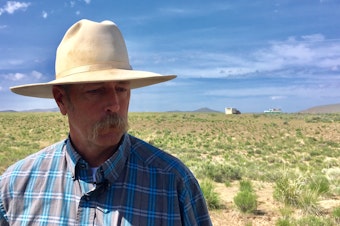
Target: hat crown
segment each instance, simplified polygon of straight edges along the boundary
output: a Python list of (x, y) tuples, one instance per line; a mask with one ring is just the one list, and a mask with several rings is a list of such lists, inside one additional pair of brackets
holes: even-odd
[(108, 69), (114, 68), (131, 70), (128, 57), (127, 49), (122, 35), (116, 24), (110, 21), (104, 21), (100, 23), (95, 22), (83, 19), (76, 23), (67, 30), (57, 50), (56, 57), (55, 71), (56, 73), (56, 79), (75, 73), (80, 73), (83, 71)]

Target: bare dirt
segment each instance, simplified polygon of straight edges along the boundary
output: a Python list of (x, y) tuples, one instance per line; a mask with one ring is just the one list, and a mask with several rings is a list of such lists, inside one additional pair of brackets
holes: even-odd
[[(239, 182), (237, 181), (232, 183), (230, 187), (227, 187), (223, 184), (216, 184), (215, 191), (219, 193), (221, 199), (226, 207), (223, 209), (210, 211), (211, 218), (214, 226), (223, 226), (227, 225), (234, 226), (246, 225), (259, 226), (273, 226), (281, 216), (280, 209), (284, 206), (273, 199), (273, 184), (264, 182), (253, 182), (256, 193), (258, 197), (258, 205), (256, 213), (247, 214), (241, 213), (236, 207), (233, 202), (233, 198), (237, 193), (239, 189)], [(340, 206), (340, 196), (336, 197), (331, 197), (331, 199), (324, 199), (319, 202), (320, 206), (323, 210), (323, 214), (328, 214), (331, 209), (335, 207)], [(301, 213), (297, 210), (295, 214), (296, 218), (300, 217)]]

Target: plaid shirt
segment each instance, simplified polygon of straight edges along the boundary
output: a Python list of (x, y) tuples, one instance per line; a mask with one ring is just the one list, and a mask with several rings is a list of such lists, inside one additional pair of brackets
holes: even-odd
[(82, 159), (73, 148), (69, 139), (55, 144), (14, 164), (0, 177), (0, 225), (152, 225), (211, 225), (210, 219), (202, 193), (196, 180), (193, 175), (179, 160), (164, 152), (128, 134), (125, 134), (122, 143), (116, 153), (99, 167), (95, 176), (97, 183), (94, 183), (92, 171), (87, 162)]

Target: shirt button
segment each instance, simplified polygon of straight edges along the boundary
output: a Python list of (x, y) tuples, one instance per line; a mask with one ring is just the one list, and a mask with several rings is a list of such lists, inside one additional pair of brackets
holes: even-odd
[(80, 164), (80, 168), (85, 169), (86, 169), (86, 164)]

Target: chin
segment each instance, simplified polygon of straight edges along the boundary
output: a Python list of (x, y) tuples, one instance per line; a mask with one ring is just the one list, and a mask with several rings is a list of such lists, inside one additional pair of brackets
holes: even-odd
[(124, 133), (125, 132), (106, 132), (108, 133), (100, 134), (96, 139), (98, 143), (104, 143), (108, 144), (115, 145), (119, 143)]

